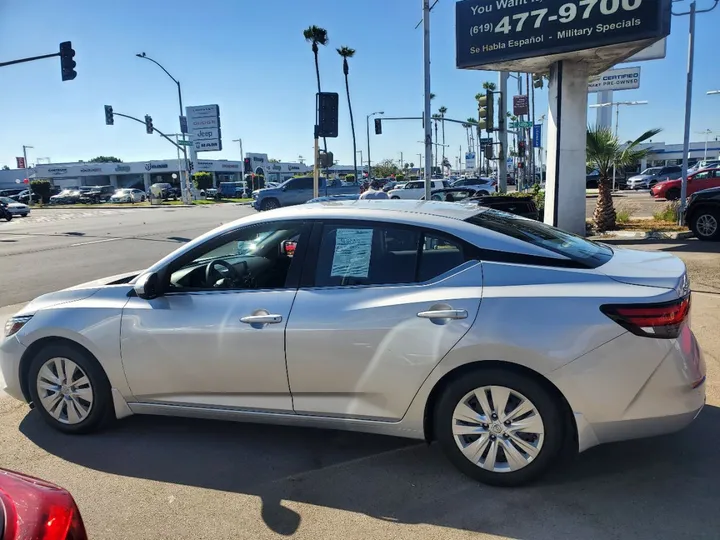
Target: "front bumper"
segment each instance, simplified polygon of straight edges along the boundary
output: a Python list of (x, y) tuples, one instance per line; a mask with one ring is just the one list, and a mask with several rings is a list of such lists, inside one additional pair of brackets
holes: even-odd
[(26, 349), (14, 335), (9, 338), (1, 338), (0, 345), (0, 374), (2, 374), (0, 381), (0, 394), (5, 393), (18, 400), (25, 401), (21, 388), (19, 374), (19, 369), (20, 361)]
[(578, 428), (579, 450), (583, 451), (598, 444), (672, 433), (686, 427), (699, 413), (705, 403), (705, 382), (706, 370), (704, 358), (690, 329), (686, 326), (678, 340), (656, 340), (625, 334), (552, 373), (550, 378), (566, 397), (576, 417)]

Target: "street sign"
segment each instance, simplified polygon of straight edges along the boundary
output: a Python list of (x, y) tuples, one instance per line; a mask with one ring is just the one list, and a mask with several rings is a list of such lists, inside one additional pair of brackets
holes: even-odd
[(514, 129), (523, 128), (521, 129), (531, 128), (533, 125), (533, 123), (528, 121), (514, 121), (509, 124), (511, 128), (516, 128)]
[(476, 154), (473, 152), (467, 152), (465, 155), (465, 163), (466, 169), (474, 169), (476, 165)]
[(185, 146), (192, 146), (192, 141), (186, 140), (178, 140), (177, 143), (178, 145)]
[(493, 139), (494, 138), (490, 137), (479, 138), (479, 144), (482, 146), (493, 144)]
[(636, 89), (640, 87), (640, 79), (641, 67), (632, 67), (628, 68), (621, 68), (608, 70), (601, 74), (589, 78), (588, 89), (589, 93), (597, 92)]
[(535, 124), (533, 127), (533, 133), (532, 137), (533, 141), (533, 148), (541, 148), (542, 140), (542, 124)]
[(518, 95), (513, 97), (513, 114), (516, 116), (529, 115), (529, 100), (527, 95)]
[(220, 124), (219, 109), (217, 104), (210, 105), (186, 107), (187, 123), (188, 132), (190, 135), (192, 143), (196, 152), (217, 151), (222, 150), (222, 145)]
[[(658, 41), (670, 34), (671, 0), (607, 0), (595, 1), (545, 0), (541, 2), (502, 0), (480, 2), (476, 0), (464, 0), (456, 3), (456, 67), (464, 69), (532, 71), (539, 66), (548, 67), (559, 60), (570, 59), (586, 62), (592, 74), (600, 66), (609, 67), (617, 61)], [(624, 45), (603, 51), (604, 55), (595, 49), (602, 47), (620, 45)]]

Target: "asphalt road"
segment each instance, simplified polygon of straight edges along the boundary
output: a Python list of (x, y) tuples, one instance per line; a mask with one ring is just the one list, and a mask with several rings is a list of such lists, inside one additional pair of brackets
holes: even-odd
[[(0, 397), (0, 465), (54, 481), (70, 489), (78, 502), (92, 539), (258, 539), (290, 537), (313, 540), (382, 538), (447, 540), (474, 538), (537, 540), (578, 539), (717, 539), (720, 528), (720, 460), (716, 457), (720, 441), (720, 306), (720, 245), (689, 240), (638, 244), (621, 240), (608, 240), (617, 245), (674, 252), (687, 262), (694, 291), (692, 320), (708, 366), (708, 406), (689, 428), (675, 435), (597, 447), (568, 462), (536, 484), (520, 489), (498, 489), (479, 485), (462, 476), (443, 458), (437, 446), (385, 437), (340, 432), (154, 417), (130, 417), (98, 435), (66, 437), (47, 428), (36, 413), (7, 397)], [(43, 223), (39, 215), (19, 227), (36, 249), (17, 253), (6, 239), (20, 239), (9, 227), (0, 229), (0, 272), (3, 296), (8, 270), (24, 292), (26, 277), (33, 276), (32, 289), (14, 296), (20, 302), (44, 291), (149, 264), (187, 239), (249, 209), (232, 206), (211, 209), (139, 210), (120, 214), (57, 219)], [(27, 264), (43, 265), (33, 275)], [(81, 243), (113, 238), (106, 243)], [(67, 232), (85, 233), (79, 239)]]

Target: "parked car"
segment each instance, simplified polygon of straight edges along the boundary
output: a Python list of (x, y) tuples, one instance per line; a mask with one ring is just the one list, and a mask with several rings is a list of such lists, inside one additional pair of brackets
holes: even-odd
[(405, 186), (406, 182), (401, 182), (393, 181), (384, 185), (382, 189), (383, 191), (388, 192), (393, 189), (401, 189)]
[[(715, 187), (720, 187), (720, 167), (716, 168), (701, 170), (693, 174), (688, 174), (687, 191), (688, 196), (698, 191)], [(676, 200), (680, 198), (682, 181), (680, 178), (675, 180), (670, 180), (657, 183), (651, 190), (651, 195), (656, 198), (664, 198), (668, 200)]]
[(27, 191), (27, 188), (13, 188), (9, 189), (6, 189), (0, 190), (0, 197), (12, 197), (17, 195), (23, 192), (23, 191)]
[(339, 194), (333, 195), (323, 196), (309, 200), (306, 204), (321, 202), (343, 201), (358, 200), (360, 195), (358, 194)]
[[(391, 199), (413, 199), (418, 200), (425, 195), (425, 180), (407, 182), (402, 188), (396, 188), (389, 191), (388, 194)], [(448, 181), (444, 180), (431, 180), (431, 190), (441, 189), (451, 187)]]
[(248, 198), (250, 195), (247, 182), (243, 181), (237, 182), (221, 182), (219, 188), (220, 195), (225, 198)]
[[(621, 190), (627, 189), (627, 176), (622, 169), (618, 168), (615, 172), (614, 185), (615, 188)], [(586, 174), (586, 189), (597, 189), (600, 178), (599, 171), (596, 169)], [(612, 185), (612, 173), (610, 177), (611, 187)]]
[(480, 195), (465, 201), (469, 203), (475, 203), (480, 206), (505, 212), (534, 220), (538, 220), (540, 217), (539, 212), (532, 196), (523, 197), (503, 196), (502, 195), (494, 196)]
[(685, 213), (685, 222), (699, 240), (710, 241), (720, 241), (720, 187), (715, 187), (695, 192), (690, 198)]
[(679, 178), (682, 174), (682, 168), (679, 166), (666, 166), (662, 167), (654, 167), (646, 169), (639, 174), (630, 177), (627, 181), (627, 189), (649, 189), (659, 182)]
[(545, 472), (558, 458), (602, 443), (674, 432), (690, 424), (705, 404), (705, 363), (689, 324), (690, 287), (684, 262), (670, 253), (612, 248), (518, 216), (465, 204), (375, 200), (306, 205), (247, 216), (194, 239), (144, 271), (98, 280), (37, 298), (8, 320), (0, 347), (0, 365), (9, 397), (33, 403), (39, 417), (54, 429), (71, 435), (99, 429), (107, 418), (141, 414), (185, 415), (355, 430), (436, 441), (459, 470), (480, 481), (505, 486), (522, 484)]
[[(179, 186), (174, 186), (173, 184), (167, 183), (161, 182), (163, 183), (155, 183), (150, 186), (150, 193), (159, 193), (162, 200), (177, 200), (181, 199), (181, 190)], [(130, 188), (139, 191), (143, 191), (138, 188)]]
[[(485, 196), (488, 192), (485, 190), (476, 186), (458, 187), (453, 187), (434, 190), (431, 193), (431, 200), (435, 201), (454, 202), (460, 202), (481, 194)], [(425, 200), (424, 194), (419, 200)]]
[(116, 191), (110, 198), (109, 202), (116, 203), (132, 203), (145, 202), (147, 198), (146, 193), (138, 189), (128, 188), (124, 188)]
[(460, 187), (469, 186), (481, 188), (484, 188), (485, 194), (497, 191), (497, 180), (493, 178), (472, 177), (474, 178), (465, 178), (457, 180), (451, 184), (451, 187)]
[(103, 203), (109, 201), (118, 188), (110, 185), (104, 185), (100, 186), (89, 186), (83, 190), (79, 199), (79, 203), (92, 204)]
[(688, 173), (691, 174), (703, 169), (708, 168), (715, 168), (720, 166), (720, 160), (701, 160), (694, 165), (688, 169)]
[[(288, 180), (275, 188), (266, 188), (253, 191), (252, 196), (253, 200), (252, 205), (256, 210), (264, 211), (282, 207), (303, 204), (313, 198), (313, 177), (296, 177)], [(344, 185), (338, 178), (327, 181), (322, 176), (319, 180), (319, 196), (324, 196), (350, 194), (359, 194), (360, 185)]]
[(79, 188), (73, 188), (71, 189), (64, 189), (59, 193), (50, 197), (49, 204), (53, 205), (60, 204), (74, 204), (78, 203), (82, 194)]
[(46, 539), (69, 540), (87, 540), (87, 535), (81, 514), (71, 494), (66, 490), (50, 482), (5, 469), (0, 469), (0, 539), (5, 540), (35, 540)]
[(0, 199), (0, 219), (4, 219), (5, 221), (10, 222), (11, 221), (13, 217), (13, 213), (7, 208), (7, 204), (1, 201)]
[[(30, 192), (27, 188), (19, 193), (10, 196), (10, 198), (16, 201), (24, 204), (28, 204), (30, 197)], [(42, 199), (40, 195), (33, 190), (32, 197), (33, 203), (39, 203)], [(59, 191), (54, 192), (53, 194), (51, 190), (51, 195), (58, 193)]]
[(30, 208), (27, 204), (20, 203), (8, 197), (0, 197), (0, 201), (4, 206), (13, 216), (17, 216), (26, 217), (30, 214)]

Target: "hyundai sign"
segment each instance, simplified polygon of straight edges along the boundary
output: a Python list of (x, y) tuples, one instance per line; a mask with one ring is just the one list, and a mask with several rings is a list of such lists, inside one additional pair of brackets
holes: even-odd
[[(563, 59), (591, 62), (593, 70), (608, 67), (668, 35), (670, 31), (671, 0), (464, 0), (456, 3), (456, 64), (458, 68), (498, 70), (511, 68), (529, 72)], [(535, 62), (517, 62), (535, 58)], [(581, 50), (589, 53), (578, 54)], [(605, 50), (597, 48), (611, 47)]]

